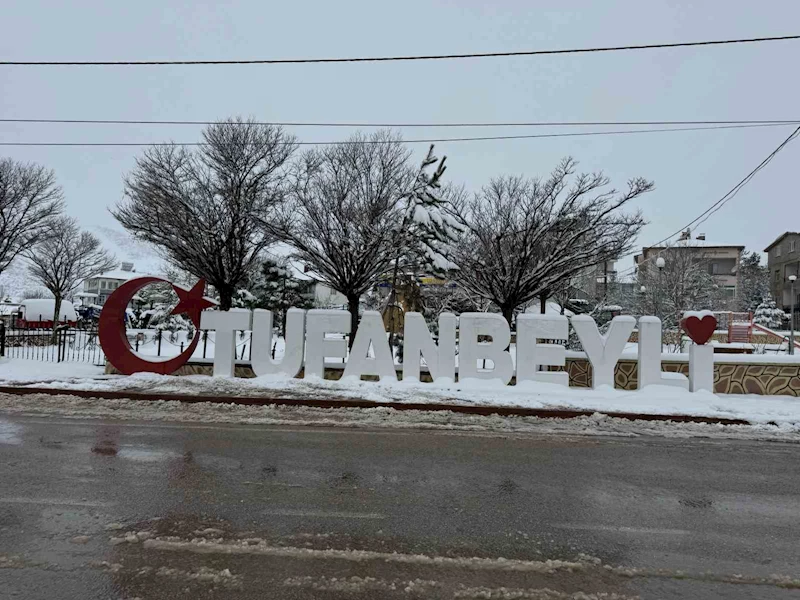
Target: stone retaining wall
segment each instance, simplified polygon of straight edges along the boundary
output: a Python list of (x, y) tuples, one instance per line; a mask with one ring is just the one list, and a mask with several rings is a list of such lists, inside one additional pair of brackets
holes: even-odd
[[(777, 363), (773, 364), (751, 364), (738, 362), (714, 362), (714, 389), (715, 393), (732, 394), (785, 395), (800, 396), (800, 364)], [(636, 361), (622, 359), (617, 364), (615, 371), (615, 388), (627, 390), (636, 390), (638, 382), (638, 365)], [(591, 366), (587, 359), (568, 359), (566, 368), (570, 377), (570, 386), (579, 387), (591, 387)], [(666, 361), (661, 364), (664, 371), (683, 373), (688, 376), (689, 367), (688, 362)]]

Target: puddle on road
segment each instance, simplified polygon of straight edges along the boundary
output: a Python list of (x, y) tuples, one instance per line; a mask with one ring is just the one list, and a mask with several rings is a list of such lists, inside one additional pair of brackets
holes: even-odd
[(23, 426), (6, 420), (0, 419), (0, 444), (13, 445), (22, 445), (22, 440), (21, 435), (23, 430)]

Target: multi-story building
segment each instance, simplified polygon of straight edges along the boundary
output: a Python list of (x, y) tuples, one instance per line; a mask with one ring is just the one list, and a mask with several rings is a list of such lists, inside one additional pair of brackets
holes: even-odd
[(670, 261), (670, 255), (679, 252), (690, 252), (692, 256), (712, 277), (717, 286), (724, 291), (728, 298), (733, 299), (737, 297), (738, 277), (738, 271), (744, 246), (724, 245), (713, 245), (695, 241), (687, 242), (668, 247), (658, 246), (642, 248), (642, 253), (634, 257), (634, 263), (639, 274), (654, 266), (658, 257), (662, 257), (666, 261)]
[(800, 276), (800, 232), (785, 232), (763, 250), (769, 256), (767, 261), (770, 280), (770, 291), (778, 307), (789, 313), (793, 303), (796, 310), (800, 309), (800, 281), (795, 282), (795, 298), (791, 298), (791, 284), (789, 280), (790, 275)]
[(83, 285), (83, 296), (89, 298), (93, 294), (91, 302), (86, 302), (102, 306), (113, 291), (117, 289), (122, 283), (140, 275), (135, 272), (133, 267), (133, 263), (127, 262), (123, 262), (118, 269), (100, 274), (94, 277), (84, 280)]

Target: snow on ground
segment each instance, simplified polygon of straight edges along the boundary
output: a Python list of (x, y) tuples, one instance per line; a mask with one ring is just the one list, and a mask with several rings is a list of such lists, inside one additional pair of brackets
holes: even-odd
[(10, 358), (0, 358), (0, 385), (15, 383), (54, 381), (71, 381), (77, 379), (99, 377), (104, 373), (104, 367), (86, 363), (66, 362), (47, 362), (39, 360)]
[(301, 399), (360, 399), (380, 403), (391, 402), (474, 405), (554, 409), (574, 409), (603, 412), (628, 412), (644, 414), (670, 414), (742, 419), (755, 423), (770, 423), (800, 428), (800, 399), (785, 396), (717, 395), (706, 392), (691, 393), (675, 387), (653, 386), (643, 391), (624, 391), (607, 387), (603, 389), (568, 388), (548, 384), (528, 382), (515, 386), (505, 386), (496, 381), (474, 380), (452, 383), (332, 381), (315, 378), (297, 379), (280, 376), (230, 379), (196, 375), (179, 377), (142, 373), (131, 376), (100, 375), (99, 368), (71, 363), (45, 363), (15, 359), (7, 359), (0, 363), (0, 386), (5, 382), (55, 389), (200, 395), (223, 397), (256, 396)]
[[(0, 413), (40, 417), (44, 416), (186, 423), (191, 424), (226, 424), (237, 425), (343, 427), (374, 429), (422, 429), (507, 435), (511, 434), (603, 436), (654, 436), (680, 438), (744, 439), (800, 443), (800, 425), (780, 424), (730, 425), (634, 421), (610, 417), (600, 414), (570, 419), (468, 415), (445, 411), (396, 410), (389, 408), (354, 408), (328, 409), (299, 406), (253, 406), (206, 403), (185, 403), (173, 401), (155, 401), (86, 399), (63, 395), (52, 396), (39, 394), (24, 396), (0, 394)], [(0, 444), (6, 443), (0, 436)]]

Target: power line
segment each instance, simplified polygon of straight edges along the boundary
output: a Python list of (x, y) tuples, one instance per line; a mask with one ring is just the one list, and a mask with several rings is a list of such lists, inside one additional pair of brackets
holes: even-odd
[(265, 125), (295, 127), (339, 127), (444, 128), (479, 127), (533, 127), (618, 126), (643, 126), (710, 125), (781, 125), (800, 124), (800, 119), (788, 120), (673, 120), (651, 121), (531, 121), (509, 122), (385, 122), (309, 122), (287, 121), (214, 121), (186, 120), (131, 120), (109, 119), (48, 119), (0, 118), (0, 123), (71, 124), (122, 125), (156, 125), (201, 126), (225, 124), (230, 125)]
[[(732, 129), (744, 129), (783, 126), (794, 123), (782, 123), (773, 123), (732, 125), (647, 129), (558, 133), (544, 134), (443, 138), (432, 138), (403, 140), (404, 143), (438, 143), (532, 139), (595, 136), (697, 131)], [(129, 147), (152, 146), (182, 146), (193, 147), (208, 145), (203, 142), (158, 142), (154, 143), (142, 142), (0, 142), (0, 146), (104, 147)], [(340, 141), (314, 141), (282, 142), (287, 144), (312, 145), (359, 144), (384, 143), (379, 140), (344, 140)]]
[(668, 43), (562, 49), (475, 53), (431, 55), (419, 55), (363, 57), (271, 59), (229, 60), (151, 60), (129, 61), (0, 61), (0, 66), (154, 66), (177, 65), (236, 65), (345, 63), (408, 61), (464, 59), (471, 58), (489, 58), (590, 53), (705, 46), (725, 45), (794, 40), (800, 39), (800, 35), (781, 36)]
[[(768, 164), (781, 151), (792, 141), (800, 135), (800, 127), (798, 127), (774, 150), (730, 190), (723, 196), (698, 216), (675, 232), (663, 239), (648, 247), (657, 247), (683, 232), (694, 225), (696, 226), (705, 222), (711, 215), (720, 210), (723, 206), (737, 195), (742, 188), (754, 178), (756, 174)], [(665, 247), (654, 255), (620, 274), (620, 277), (625, 276), (635, 271), (641, 265), (651, 261), (654, 258), (662, 254), (666, 249)], [(621, 259), (634, 255), (638, 252), (634, 251), (619, 258)]]

